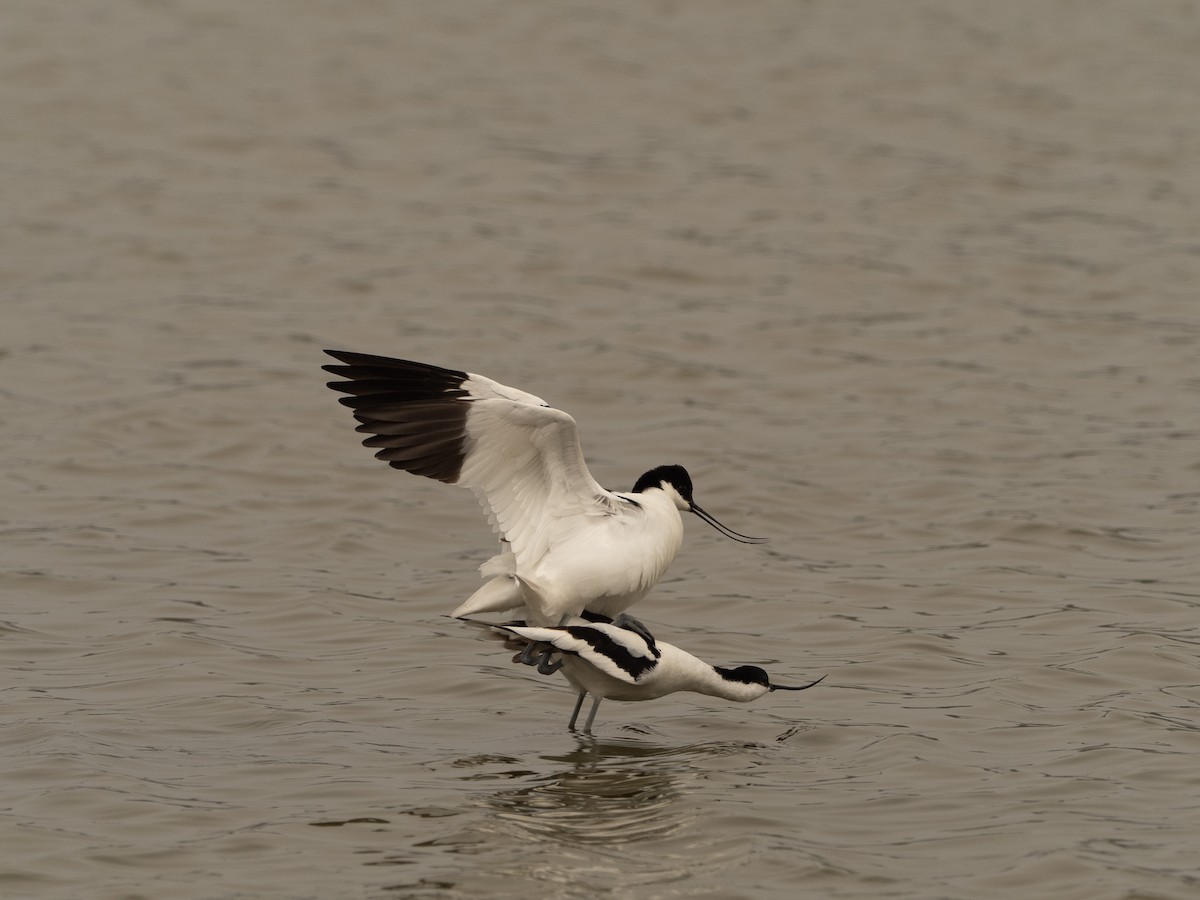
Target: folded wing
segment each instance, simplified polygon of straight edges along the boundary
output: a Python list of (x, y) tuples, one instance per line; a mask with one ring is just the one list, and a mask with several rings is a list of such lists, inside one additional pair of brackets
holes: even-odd
[(637, 684), (644, 680), (656, 666), (661, 655), (656, 645), (634, 631), (607, 624), (595, 624), (546, 627), (503, 625), (494, 627), (536, 643), (548, 644), (561, 652), (577, 656), (608, 675), (629, 684)]

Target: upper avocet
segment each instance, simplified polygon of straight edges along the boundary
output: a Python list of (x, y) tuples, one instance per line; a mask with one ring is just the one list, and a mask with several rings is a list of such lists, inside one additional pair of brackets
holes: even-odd
[(507, 634), (528, 645), (552, 648), (560, 654), (562, 673), (579, 692), (568, 727), (573, 730), (585, 696), (591, 694), (594, 701), (582, 731), (589, 733), (601, 700), (640, 701), (656, 699), (675, 692), (688, 691), (740, 702), (748, 702), (776, 690), (803, 691), (818, 684), (825, 676), (802, 686), (788, 686), (771, 683), (768, 673), (760, 667), (748, 665), (725, 667), (713, 666), (672, 644), (655, 640), (646, 630), (632, 631), (615, 623), (574, 621), (563, 626), (489, 625), (493, 630)]
[(500, 553), (479, 567), (487, 582), (451, 614), (458, 617), (525, 607), (528, 622), (552, 626), (585, 610), (614, 618), (643, 596), (660, 579), (681, 547), (683, 528), (680, 511), (690, 511), (732, 539), (752, 544), (765, 541), (729, 530), (694, 502), (690, 476), (681, 465), (660, 466), (643, 474), (628, 493), (602, 489), (586, 467), (574, 419), (535, 396), (475, 374), (409, 361), (342, 351), (325, 350), (344, 365), (325, 365), (325, 370), (349, 380), (328, 383), (331, 388), (352, 395), (341, 399), (360, 423), (356, 430), (370, 435), (362, 444), (378, 449), (376, 456), (408, 472), (467, 487), (477, 495), (503, 545)]

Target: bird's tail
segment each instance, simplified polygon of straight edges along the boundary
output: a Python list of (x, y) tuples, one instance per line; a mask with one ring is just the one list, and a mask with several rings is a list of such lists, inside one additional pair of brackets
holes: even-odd
[[(522, 616), (525, 620), (533, 622), (541, 618), (536, 612), (547, 608), (546, 594), (536, 583), (525, 577), (514, 574), (505, 574), (492, 578), (487, 582), (451, 613), (454, 618), (465, 618), (483, 613), (504, 612), (525, 607)], [(555, 622), (546, 624), (560, 624)]]
[(525, 602), (522, 586), (518, 579), (511, 575), (500, 575), (489, 580), (450, 614), (454, 617), (462, 618), (482, 613), (505, 612), (521, 607)]

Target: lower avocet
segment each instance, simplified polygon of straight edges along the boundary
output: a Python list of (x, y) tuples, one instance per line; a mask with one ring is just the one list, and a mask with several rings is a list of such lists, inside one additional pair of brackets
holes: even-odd
[(821, 682), (825, 676), (802, 686), (772, 684), (766, 670), (749, 665), (730, 667), (713, 666), (676, 646), (653, 638), (642, 625), (636, 632), (614, 623), (592, 622), (578, 619), (561, 626), (534, 626), (519, 624), (494, 625), (466, 620), (513, 637), (520, 643), (560, 653), (558, 665), (540, 671), (553, 671), (560, 665), (562, 673), (579, 692), (568, 726), (574, 728), (585, 697), (590, 694), (594, 701), (582, 731), (590, 732), (601, 700), (638, 701), (652, 700), (677, 692), (693, 692), (740, 702), (749, 702), (775, 690), (804, 691)]

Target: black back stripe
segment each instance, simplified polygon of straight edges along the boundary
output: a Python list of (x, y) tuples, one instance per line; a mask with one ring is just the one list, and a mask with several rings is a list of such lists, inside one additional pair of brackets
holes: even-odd
[(589, 645), (596, 653), (610, 659), (613, 664), (626, 673), (636, 682), (656, 666), (660, 653), (655, 646), (649, 647), (652, 657), (640, 656), (631, 651), (626, 645), (616, 640), (603, 630), (587, 626), (565, 626), (562, 630), (566, 631), (570, 636)]

